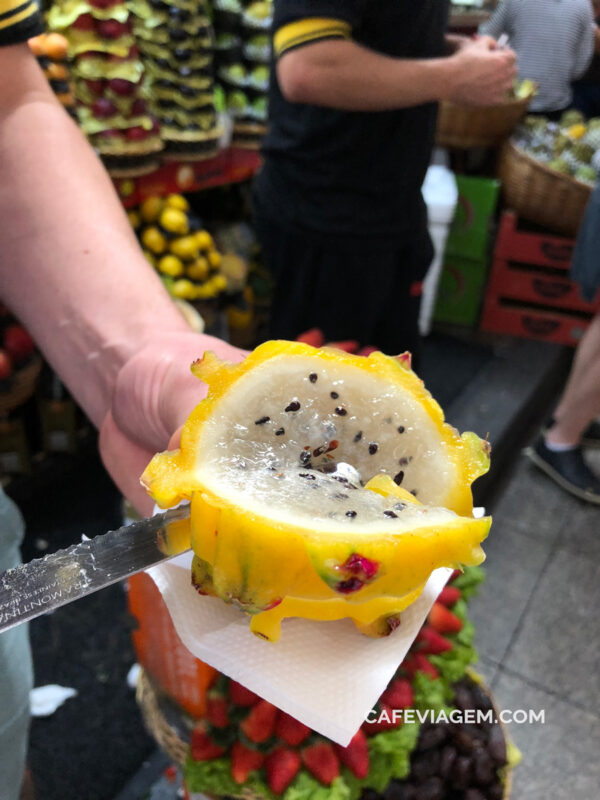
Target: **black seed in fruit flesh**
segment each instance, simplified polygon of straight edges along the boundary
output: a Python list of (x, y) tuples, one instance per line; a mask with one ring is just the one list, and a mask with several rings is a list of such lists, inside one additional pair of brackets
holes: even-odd
[(301, 463), (305, 466), (309, 464), (311, 460), (311, 456), (310, 451), (305, 450), (300, 453), (299, 459)]
[(316, 373), (312, 373), (309, 375), (309, 379), (311, 383), (316, 383), (318, 376)]
[(418, 490), (414, 489), (409, 492), (415, 497), (417, 497), (418, 492), (416, 491)]
[(360, 431), (355, 435), (353, 442), (357, 443), (362, 439), (363, 433), (364, 432)]
[(394, 511), (390, 510), (386, 510), (382, 513), (388, 518), (397, 518), (397, 514)]
[(266, 416), (264, 416), (255, 421), (255, 425), (262, 425), (270, 421), (270, 417)]
[(399, 459), (399, 465), (402, 466), (407, 466), (409, 463), (409, 458), (405, 457)]
[(286, 408), (285, 407), (285, 412), (294, 412), (299, 410), (300, 408), (300, 404), (297, 400), (293, 400), (295, 401), (290, 402)]
[(337, 500), (342, 500), (349, 499), (349, 495), (341, 494), (343, 493), (335, 493), (332, 497)]
[(394, 477), (394, 482), (399, 486), (401, 485), (404, 478), (404, 473), (403, 471), (399, 471)]
[(299, 477), (309, 480), (313, 481), (317, 479), (316, 478), (315, 475), (308, 473), (299, 473)]
[(276, 436), (280, 436), (285, 434), (285, 430), (283, 427), (276, 430), (275, 433)]
[(349, 483), (349, 479), (347, 477), (334, 475), (333, 479), (339, 482), (344, 484), (348, 484)]
[(333, 392), (330, 392), (330, 397), (333, 399), (337, 399), (339, 398), (339, 394), (335, 391), (331, 391)]
[(347, 415), (347, 410), (343, 407), (339, 406), (334, 409), (335, 414), (339, 416), (343, 416)]
[(313, 455), (315, 458), (320, 456), (327, 452), (327, 445), (323, 445), (313, 450)]
[(371, 442), (370, 444), (369, 442), (368, 450), (369, 454), (373, 455), (377, 452), (378, 448), (378, 444), (373, 442)]
[(325, 474), (331, 474), (337, 470), (337, 464), (334, 462), (327, 462), (319, 467), (319, 471)]
[(397, 430), (398, 430), (398, 433), (403, 434), (405, 431), (405, 426), (399, 426)]
[(353, 510), (350, 510), (346, 512), (346, 516), (350, 518), (354, 518), (357, 516), (357, 512)]

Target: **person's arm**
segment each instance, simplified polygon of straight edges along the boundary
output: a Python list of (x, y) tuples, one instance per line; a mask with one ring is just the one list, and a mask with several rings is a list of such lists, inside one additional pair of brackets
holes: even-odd
[(501, 0), (489, 20), (481, 24), (479, 28), (479, 33), (490, 36), (497, 40), (503, 33), (511, 35), (510, 25), (511, 13), (510, 4), (510, 0)]
[(581, 30), (579, 40), (574, 55), (573, 68), (571, 80), (575, 80), (581, 77), (586, 71), (589, 66), (595, 50), (596, 42), (596, 36), (598, 29), (594, 19), (592, 5), (583, 13), (580, 23)]
[(0, 296), (30, 330), (45, 355), (97, 428), (105, 424), (101, 440), (103, 455), (116, 482), (141, 507), (143, 495), (135, 493), (140, 473), (154, 452), (167, 446), (170, 438), (204, 393), (203, 385), (189, 373), (189, 365), (208, 348), (231, 360), (240, 360), (241, 352), (216, 339), (191, 333), (158, 278), (144, 258), (110, 180), (98, 158), (53, 95), (37, 63), (24, 44), (0, 48), (0, 74), (11, 78), (0, 83)]
[(360, 45), (348, 38), (339, 38), (313, 42), (286, 50), (276, 38), (277, 76), (283, 95), (291, 102), (306, 103), (350, 111), (380, 111), (412, 106), (446, 99), (471, 104), (490, 105), (501, 101), (504, 94), (512, 85), (516, 73), (514, 53), (510, 50), (492, 50), (487, 39), (477, 40), (464, 46), (451, 57), (428, 59), (399, 59), (377, 53)]

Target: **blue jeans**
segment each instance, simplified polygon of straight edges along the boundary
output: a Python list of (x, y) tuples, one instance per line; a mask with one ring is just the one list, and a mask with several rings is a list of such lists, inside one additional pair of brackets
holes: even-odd
[[(25, 764), (29, 723), (29, 692), (33, 684), (33, 672), (27, 625), (22, 625), (0, 635), (0, 795), (3, 800), (18, 800)], [(20, 561), (19, 547), (24, 533), (24, 523), (18, 510), (0, 488), (0, 573), (17, 565)]]

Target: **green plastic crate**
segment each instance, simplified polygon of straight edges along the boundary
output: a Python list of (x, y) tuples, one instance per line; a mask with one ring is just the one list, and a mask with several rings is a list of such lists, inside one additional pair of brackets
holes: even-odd
[(492, 179), (462, 176), (458, 175), (457, 180), (459, 196), (456, 212), (449, 234), (446, 247), (446, 255), (465, 257), (475, 260), (480, 260), (486, 257), (489, 245), (491, 221), (497, 205), (500, 187), (500, 182)]
[(487, 277), (487, 259), (471, 259), (464, 257), (446, 255), (444, 266), (440, 278), (433, 318), (434, 322), (441, 322), (470, 327), (474, 327), (477, 323)]

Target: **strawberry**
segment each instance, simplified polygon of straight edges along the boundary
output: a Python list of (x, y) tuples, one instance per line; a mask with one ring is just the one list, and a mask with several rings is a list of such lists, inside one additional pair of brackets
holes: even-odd
[(403, 709), (411, 707), (413, 703), (413, 694), (410, 682), (408, 680), (399, 678), (392, 681), (382, 696), (382, 700), (385, 704), (393, 709)]
[(416, 665), (416, 671), (420, 671), (424, 673), (434, 679), (439, 678), (439, 674), (436, 668), (428, 659), (424, 654), (420, 653), (416, 653), (414, 656), (414, 660)]
[(260, 700), (258, 704), (253, 707), (246, 718), (241, 722), (240, 727), (243, 732), (250, 741), (257, 743), (261, 743), (266, 741), (273, 735), (278, 709), (266, 700)]
[(331, 743), (323, 741), (311, 746), (307, 747), (302, 750), (302, 760), (309, 771), (325, 786), (329, 786), (340, 773), (340, 767), (339, 760)]
[(321, 330), (317, 328), (313, 328), (301, 334), (297, 337), (297, 341), (305, 343), (318, 348), (323, 346), (324, 342), (324, 336)]
[(422, 644), (418, 651), (425, 654), (439, 654), (451, 650), (453, 646), (451, 642), (430, 626), (423, 626), (416, 639)]
[(461, 598), (461, 593), (459, 589), (455, 587), (451, 586), (445, 586), (439, 594), (436, 602), (440, 603), (447, 607), (451, 607)]
[(277, 717), (275, 725), (275, 736), (292, 746), (297, 746), (307, 738), (311, 732), (310, 728), (286, 713), (281, 711)]
[(282, 794), (296, 776), (301, 766), (301, 760), (300, 756), (296, 751), (281, 747), (271, 752), (266, 758), (264, 763), (264, 767), (267, 778), (267, 782), (271, 790), (276, 794)]
[(346, 340), (344, 341), (340, 341), (330, 342), (325, 346), (329, 347), (344, 351), (351, 354), (356, 353), (360, 344), (354, 340)]
[(228, 712), (228, 704), (227, 699), (219, 695), (209, 695), (207, 699), (206, 716), (211, 725), (217, 728), (225, 728), (229, 725)]
[(259, 702), (260, 697), (242, 685), (233, 680), (230, 680), (228, 689), (231, 702), (237, 706), (246, 707), (250, 707)]
[(230, 756), (231, 758), (231, 769), (232, 775), (237, 784), (241, 784), (245, 783), (250, 773), (261, 768), (264, 761), (264, 756), (261, 752), (245, 747), (241, 742), (237, 741), (233, 744)]
[(429, 625), (439, 633), (458, 633), (462, 628), (463, 624), (461, 619), (440, 603), (435, 602), (429, 614)]
[(455, 569), (450, 577), (449, 582), (450, 583), (459, 577), (463, 574), (463, 571), (459, 569)]
[(369, 759), (368, 744), (366, 736), (363, 730), (359, 730), (352, 739), (347, 747), (343, 748), (335, 744), (336, 751), (339, 758), (342, 763), (349, 768), (352, 773), (359, 779), (365, 779), (369, 772)]
[(192, 758), (196, 761), (207, 761), (212, 760), (221, 756), (225, 753), (225, 748), (219, 746), (215, 744), (204, 730), (195, 728), (192, 732), (190, 744)]
[(7, 327), (4, 333), (4, 339), (3, 343), (4, 347), (15, 363), (19, 363), (28, 357), (33, 351), (35, 347), (35, 343), (25, 328), (18, 324), (12, 324)]
[(379, 710), (374, 721), (365, 721), (361, 727), (366, 734), (371, 736), (381, 732), (394, 729), (400, 726), (401, 722), (401, 718), (398, 714), (394, 721), (394, 710), (384, 702), (380, 701), (378, 705)]

